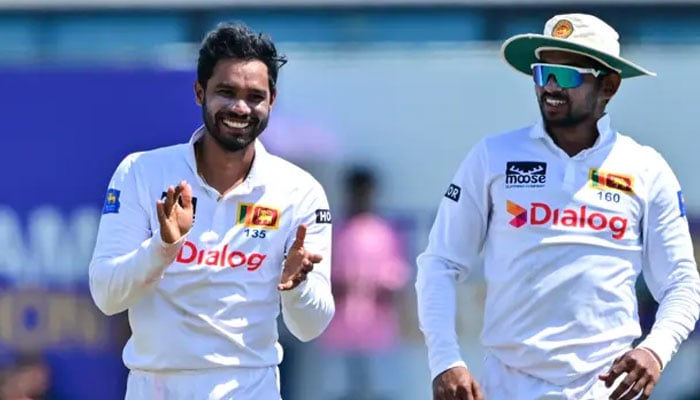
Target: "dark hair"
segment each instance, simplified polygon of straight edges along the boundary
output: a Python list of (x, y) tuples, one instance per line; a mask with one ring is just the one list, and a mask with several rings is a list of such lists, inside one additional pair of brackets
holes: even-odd
[(371, 168), (361, 166), (353, 166), (347, 170), (345, 174), (345, 185), (350, 190), (354, 190), (372, 188), (376, 185), (376, 177)]
[(279, 70), (287, 61), (286, 57), (278, 54), (275, 46), (269, 35), (255, 32), (245, 24), (241, 22), (221, 23), (213, 30), (208, 33), (202, 42), (199, 52), (197, 71), (197, 80), (205, 89), (207, 81), (211, 78), (216, 64), (222, 59), (258, 60), (264, 63), (268, 68), (269, 84), (271, 90), (275, 90)]

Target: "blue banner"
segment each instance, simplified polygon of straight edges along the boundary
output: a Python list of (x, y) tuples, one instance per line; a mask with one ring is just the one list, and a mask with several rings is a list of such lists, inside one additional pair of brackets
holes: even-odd
[(50, 399), (123, 399), (127, 371), (121, 360), (121, 349), (129, 333), (125, 314), (107, 318), (96, 309), (87, 289), (87, 272), (108, 181), (120, 160), (130, 152), (186, 141), (201, 121), (200, 109), (194, 102), (193, 86), (195, 74), (191, 71), (130, 70), (110, 69), (24, 69), (0, 71), (0, 86), (3, 90), (3, 141), (0, 169), (3, 173), (0, 207), (0, 237), (3, 243), (0, 262), (0, 367), (8, 367), (27, 354), (42, 354), (51, 370)]

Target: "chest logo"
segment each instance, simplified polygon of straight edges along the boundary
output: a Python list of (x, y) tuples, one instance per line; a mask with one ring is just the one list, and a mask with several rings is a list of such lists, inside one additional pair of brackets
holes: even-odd
[(631, 176), (607, 171), (595, 168), (590, 168), (589, 173), (589, 181), (592, 188), (600, 190), (614, 190), (629, 194), (634, 194), (633, 186), (634, 184), (634, 178)]
[(535, 188), (544, 187), (546, 180), (546, 175), (547, 165), (545, 162), (525, 161), (518, 161), (514, 162), (507, 162), (505, 176), (505, 182), (506, 188)]
[(280, 221), (281, 215), (280, 209), (251, 203), (239, 203), (237, 212), (236, 225), (241, 225), (249, 228), (272, 229), (278, 229)]

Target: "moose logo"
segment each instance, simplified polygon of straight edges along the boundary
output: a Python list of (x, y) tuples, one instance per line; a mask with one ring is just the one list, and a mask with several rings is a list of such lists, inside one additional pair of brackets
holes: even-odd
[(546, 171), (547, 165), (545, 162), (523, 161), (517, 162), (507, 162), (505, 177), (505, 182), (506, 188), (538, 187), (543, 187), (546, 182)]

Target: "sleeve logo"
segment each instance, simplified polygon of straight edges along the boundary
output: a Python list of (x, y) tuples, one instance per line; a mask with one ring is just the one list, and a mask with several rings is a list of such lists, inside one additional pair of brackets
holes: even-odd
[(317, 209), (316, 211), (315, 209), (316, 219), (316, 223), (325, 223), (329, 224), (332, 223), (332, 217), (331, 213), (329, 209)]
[(116, 189), (111, 188), (107, 190), (103, 210), (103, 214), (115, 213), (115, 214), (119, 212), (120, 204), (119, 198), (120, 194), (120, 191)]
[(686, 207), (684, 197), (682, 193), (683, 192), (679, 190), (677, 193), (678, 201), (679, 205), (680, 215), (682, 217), (686, 216)]
[(458, 185), (450, 184), (444, 196), (456, 202), (458, 202), (461, 194), (461, 189)]

